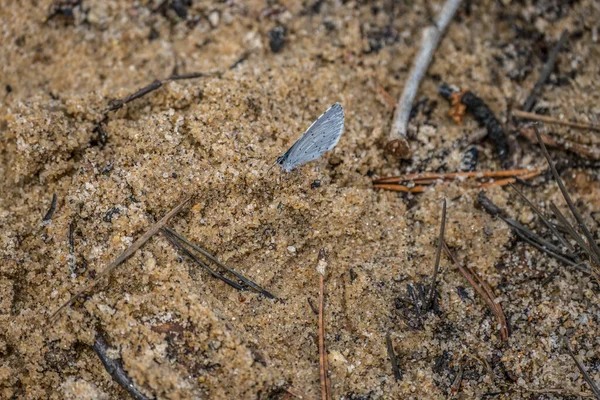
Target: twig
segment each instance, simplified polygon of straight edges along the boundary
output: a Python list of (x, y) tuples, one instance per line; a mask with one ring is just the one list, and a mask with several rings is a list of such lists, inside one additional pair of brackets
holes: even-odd
[[(600, 148), (586, 145), (567, 140), (559, 140), (547, 134), (540, 134), (541, 139), (544, 144), (551, 147), (560, 149), (579, 155), (579, 156), (593, 160), (600, 160)], [(519, 135), (533, 142), (538, 141), (535, 132), (529, 128), (523, 127), (519, 129)]]
[(447, 255), (475, 290), (479, 294), (495, 316), (497, 321), (500, 326), (500, 330), (502, 341), (508, 341), (508, 329), (504, 313), (499, 303), (495, 303), (495, 297), (490, 287), (467, 266), (463, 266), (457, 259), (455, 255), (451, 251), (446, 243), (444, 241), (444, 250)]
[(568, 30), (564, 30), (561, 35), (558, 41), (552, 50), (549, 56), (547, 61), (543, 67), (539, 77), (532, 90), (530, 94), (527, 98), (524, 104), (523, 109), (525, 111), (531, 111), (535, 103), (537, 98), (541, 93), (543, 87), (548, 78), (553, 70), (559, 53), (563, 45), (568, 37)]
[(150, 400), (150, 397), (146, 396), (136, 388), (133, 382), (124, 369), (120, 360), (116, 359), (113, 359), (108, 355), (109, 347), (102, 335), (98, 333), (93, 345), (93, 349), (101, 361), (105, 369), (117, 384), (119, 384), (134, 400)]
[(396, 355), (394, 351), (393, 344), (389, 333), (387, 333), (386, 336), (386, 344), (388, 356), (390, 359), (392, 366), (393, 373), (396, 381), (398, 381), (402, 380), (402, 373), (399, 367)]
[(464, 370), (463, 365), (459, 365), (459, 370), (451, 386), (450, 391), (450, 396), (452, 397), (457, 394), (460, 389), (461, 383), (462, 383)]
[(575, 253), (575, 249), (568, 240), (563, 237), (557, 229), (545, 216), (521, 191), (515, 186), (511, 183), (510, 185), (513, 190), (529, 205), (540, 218), (544, 224), (548, 227), (557, 239), (567, 248), (573, 253)]
[(442, 216), (440, 228), (440, 232), (438, 240), (438, 244), (436, 253), (436, 257), (434, 266), (434, 270), (431, 287), (429, 299), (428, 303), (425, 309), (427, 310), (431, 307), (433, 307), (435, 295), (435, 290), (440, 261), (442, 246), (444, 240), (444, 236), (446, 221), (446, 200), (444, 199), (443, 203), (442, 212)]
[[(219, 266), (235, 276), (248, 286), (257, 292), (262, 294), (268, 298), (274, 298), (276, 297), (251, 280), (247, 278), (233, 269), (228, 267), (219, 261), (218, 259), (208, 252), (168, 227), (163, 227), (161, 231), (168, 234), (167, 237), (170, 235), (175, 239), (187, 245), (196, 251), (202, 254)], [(206, 264), (200, 262), (202, 266), (212, 271)], [(196, 262), (196, 258), (190, 253), (193, 258)], [(186, 254), (190, 252), (183, 248), (186, 252)], [(177, 245), (175, 246), (179, 247), (181, 246)], [(219, 273), (218, 275), (222, 277)]]
[(149, 93), (156, 90), (162, 86), (163, 82), (159, 80), (154, 80), (152, 83), (140, 89), (133, 94), (129, 95), (122, 99), (113, 100), (105, 111), (105, 113), (112, 111), (115, 111), (121, 108), (126, 104), (134, 100), (142, 97)]
[(400, 192), (409, 193), (421, 193), (425, 191), (425, 187), (421, 186), (408, 187), (403, 185), (393, 184), (387, 184), (383, 183), (381, 184), (374, 184), (374, 188), (379, 189), (383, 189)]
[(537, 171), (542, 171), (538, 169), (517, 169), (513, 170), (485, 171), (460, 172), (446, 173), (435, 173), (429, 172), (409, 174), (404, 175), (381, 178), (374, 180), (374, 183), (397, 183), (425, 179), (440, 179), (449, 180), (463, 178), (495, 178), (519, 176), (528, 174)]
[(196, 263), (206, 270), (215, 278), (220, 280), (234, 288), (241, 291), (246, 290), (242, 286), (223, 276), (219, 273), (215, 271), (206, 264), (199, 259), (190, 251), (186, 248), (172, 235), (161, 230), (165, 235), (168, 241)]
[(389, 136), (390, 140), (386, 146), (387, 150), (399, 158), (408, 158), (410, 155), (410, 149), (407, 138), (407, 126), (411, 109), (419, 87), (433, 58), (433, 56), (449, 24), (461, 3), (461, 0), (446, 0), (436, 22), (436, 26), (432, 26), (424, 29), (421, 46), (396, 108), (392, 128)]
[(534, 121), (538, 121), (546, 123), (553, 124), (575, 128), (585, 130), (590, 130), (600, 132), (600, 126), (592, 124), (580, 123), (561, 120), (552, 117), (519, 110), (512, 110), (512, 115), (515, 117)]
[(600, 390), (588, 373), (585, 368), (577, 358), (573, 352), (567, 338), (564, 339), (565, 347), (569, 354), (577, 366), (583, 376), (585, 380), (591, 388), (594, 394), (598, 400), (600, 400)]
[(319, 308), (318, 327), (320, 366), (320, 373), (322, 400), (331, 400), (330, 385), (330, 380), (328, 376), (328, 361), (326, 349), (325, 338), (324, 304), (324, 287), (325, 269), (327, 264), (325, 260), (325, 250), (321, 248), (319, 255), (319, 259), (317, 267), (317, 271), (319, 272)]
[(398, 107), (396, 102), (391, 96), (379, 83), (380, 82), (375, 81), (375, 86), (377, 90), (383, 97), (386, 102), (390, 107), (394, 108)]
[(57, 203), (57, 197), (56, 193), (54, 193), (52, 198), (50, 207), (47, 212), (43, 218), (43, 221), (45, 222), (50, 221), (55, 211)]
[(72, 304), (80, 297), (98, 284), (102, 278), (108, 276), (114, 269), (128, 258), (165, 225), (169, 219), (179, 213), (183, 208), (193, 197), (189, 197), (170, 211), (161, 219), (156, 223), (139, 239), (130, 246), (122, 253), (99, 274), (96, 279), (89, 283), (55, 311), (51, 315), (49, 319), (52, 320), (56, 316), (64, 309)]
[(535, 133), (544, 155), (551, 169), (552, 173), (571, 212), (577, 221), (579, 226), (587, 240), (591, 250), (589, 254), (596, 265), (600, 265), (600, 250), (597, 245), (593, 236), (588, 229), (583, 219), (576, 208), (561, 179), (542, 140), (538, 130), (536, 126), (534, 126)]

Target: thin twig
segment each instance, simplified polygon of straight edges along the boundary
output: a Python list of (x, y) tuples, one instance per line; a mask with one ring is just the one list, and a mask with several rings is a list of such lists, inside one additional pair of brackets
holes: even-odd
[(390, 359), (392, 366), (393, 373), (396, 381), (398, 381), (402, 380), (402, 373), (399, 367), (396, 355), (394, 351), (393, 345), (389, 332), (386, 335), (386, 344), (388, 356)]
[(540, 218), (544, 224), (548, 227), (557, 239), (567, 248), (573, 253), (577, 252), (570, 242), (563, 237), (557, 229), (545, 216), (521, 191), (515, 186), (511, 183), (510, 185), (513, 190), (529, 205)]
[(56, 193), (54, 193), (51, 202), (51, 204), (47, 212), (43, 218), (43, 221), (45, 222), (50, 221), (55, 211), (57, 203), (57, 197)]
[(435, 293), (435, 289), (437, 282), (437, 278), (439, 267), (442, 247), (444, 239), (444, 235), (446, 222), (446, 200), (444, 199), (443, 203), (442, 212), (442, 216), (440, 228), (440, 232), (438, 240), (438, 244), (436, 253), (436, 257), (434, 266), (434, 270), (431, 287), (429, 299), (428, 303), (425, 309), (433, 307), (434, 303)]
[(516, 117), (529, 120), (536, 121), (564, 126), (585, 130), (590, 130), (600, 132), (600, 126), (592, 124), (581, 123), (561, 120), (552, 117), (519, 110), (512, 110), (512, 115)]
[(536, 169), (516, 169), (514, 170), (482, 171), (459, 172), (445, 173), (438, 173), (428, 172), (408, 174), (398, 176), (386, 177), (374, 180), (374, 183), (396, 183), (419, 180), (422, 179), (438, 179), (449, 180), (463, 178), (496, 178), (521, 176), (542, 170)]
[(379, 189), (383, 189), (400, 192), (409, 193), (422, 193), (425, 191), (425, 187), (421, 186), (408, 187), (403, 185), (395, 184), (389, 184), (383, 183), (381, 184), (374, 184), (374, 188)]
[(324, 288), (325, 268), (327, 264), (325, 260), (325, 252), (322, 248), (319, 254), (319, 261), (317, 267), (319, 274), (319, 306), (318, 331), (320, 364), (321, 396), (322, 400), (331, 400), (330, 385), (330, 380), (328, 376), (328, 361), (326, 349), (325, 338), (324, 304)]
[(561, 49), (568, 37), (568, 30), (564, 30), (549, 56), (547, 61), (543, 67), (539, 77), (532, 90), (525, 102), (523, 108), (524, 111), (531, 111), (539, 95), (540, 95), (544, 85), (553, 70), (559, 53)]
[[(543, 143), (547, 146), (564, 150), (575, 154), (581, 157), (593, 160), (600, 160), (600, 148), (594, 146), (582, 144), (568, 140), (560, 140), (552, 136), (545, 134), (540, 134)], [(531, 129), (526, 127), (522, 127), (518, 131), (519, 135), (533, 142), (538, 141), (535, 132)]]
[(585, 368), (577, 358), (573, 352), (567, 338), (564, 339), (565, 347), (569, 354), (577, 366), (583, 376), (585, 380), (591, 388), (594, 394), (598, 400), (600, 400), (600, 390), (594, 381), (590, 376)]
[(165, 225), (169, 219), (179, 213), (183, 208), (193, 197), (189, 197), (170, 211), (156, 223), (139, 239), (130, 246), (122, 253), (99, 274), (96, 279), (89, 283), (55, 311), (51, 315), (49, 319), (52, 320), (56, 316), (64, 309), (72, 304), (80, 297), (98, 284), (101, 279), (109, 275), (114, 269), (128, 258)]
[(534, 126), (535, 133), (544, 155), (551, 169), (552, 173), (571, 212), (577, 221), (579, 226), (587, 240), (591, 250), (593, 250), (588, 253), (596, 265), (600, 265), (600, 250), (597, 245), (593, 236), (588, 229), (583, 219), (576, 208), (562, 181), (550, 156), (542, 140), (539, 132), (536, 126)]
[(113, 359), (108, 355), (109, 347), (104, 338), (99, 332), (93, 345), (93, 349), (101, 361), (105, 369), (113, 379), (120, 386), (135, 400), (150, 400), (150, 398), (141, 392), (135, 387), (134, 383), (124, 369), (121, 361), (117, 359)]
[(400, 158), (408, 158), (410, 155), (410, 149), (407, 138), (407, 127), (411, 109), (419, 87), (433, 58), (435, 52), (448, 26), (461, 3), (461, 0), (446, 0), (436, 22), (436, 26), (424, 28), (421, 46), (396, 108), (392, 128), (389, 136), (390, 140), (386, 147), (391, 153)]
[(493, 294), (492, 289), (467, 266), (461, 264), (445, 242), (443, 243), (444, 250), (447, 255), (475, 290), (479, 294), (495, 316), (497, 321), (500, 326), (500, 330), (502, 341), (507, 341), (509, 336), (508, 329), (504, 313), (499, 303), (496, 303), (494, 294)]
[(196, 263), (206, 270), (215, 278), (220, 280), (234, 288), (241, 291), (245, 290), (244, 287), (223, 276), (219, 273), (215, 271), (206, 264), (199, 259), (190, 251), (186, 248), (178, 241), (176, 237), (168, 233), (161, 229), (168, 241), (190, 258)]
[(218, 259), (208, 252), (192, 242), (191, 242), (184, 237), (168, 227), (164, 227), (162, 230), (167, 232), (180, 241), (184, 243), (193, 249), (199, 252), (219, 266), (235, 276), (239, 279), (244, 283), (257, 292), (262, 294), (268, 298), (275, 298), (275, 296), (261, 287), (253, 281), (247, 278), (233, 269), (228, 267), (219, 261)]

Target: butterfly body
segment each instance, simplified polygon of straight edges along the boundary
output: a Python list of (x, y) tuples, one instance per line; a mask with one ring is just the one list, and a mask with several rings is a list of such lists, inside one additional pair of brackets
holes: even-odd
[(343, 132), (344, 124), (344, 110), (340, 103), (336, 103), (321, 115), (307, 130), (283, 155), (278, 157), (275, 163), (279, 165), (284, 171), (289, 172), (301, 165), (319, 158), (325, 152), (332, 149), (338, 142)]

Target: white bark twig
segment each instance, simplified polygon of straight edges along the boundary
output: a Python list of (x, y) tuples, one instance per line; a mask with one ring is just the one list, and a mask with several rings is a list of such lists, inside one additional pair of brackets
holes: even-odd
[(397, 105), (393, 123), (390, 135), (390, 141), (387, 145), (387, 150), (400, 158), (408, 158), (410, 155), (410, 149), (407, 139), (407, 127), (413, 103), (417, 93), (421, 81), (425, 75), (434, 55), (436, 49), (443, 36), (446, 29), (460, 5), (462, 0), (447, 0), (438, 16), (435, 26), (424, 29), (421, 47)]

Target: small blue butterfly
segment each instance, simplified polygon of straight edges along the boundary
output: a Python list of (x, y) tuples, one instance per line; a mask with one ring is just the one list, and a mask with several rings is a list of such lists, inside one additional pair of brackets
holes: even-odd
[(341, 103), (335, 103), (319, 117), (295, 143), (291, 146), (287, 152), (277, 158), (276, 162), (282, 169), (288, 172), (303, 164), (319, 158), (322, 154), (336, 146), (343, 132), (345, 115)]

